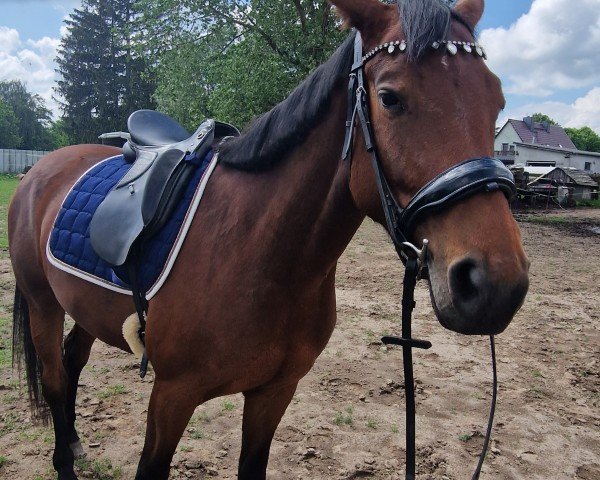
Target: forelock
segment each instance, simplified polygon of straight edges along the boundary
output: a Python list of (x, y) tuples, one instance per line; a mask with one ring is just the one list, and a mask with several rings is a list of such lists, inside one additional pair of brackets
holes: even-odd
[(446, 39), (449, 31), (451, 20), (451, 9), (447, 1), (439, 0), (397, 0), (401, 24), (407, 46), (407, 55), (410, 60), (416, 60), (420, 58), (431, 45), (433, 42)]

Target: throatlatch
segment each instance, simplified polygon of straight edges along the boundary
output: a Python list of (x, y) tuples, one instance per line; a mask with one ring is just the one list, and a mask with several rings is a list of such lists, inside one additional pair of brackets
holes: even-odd
[[(509, 200), (516, 192), (513, 175), (500, 161), (488, 157), (470, 159), (458, 164), (437, 176), (425, 185), (411, 200), (405, 208), (400, 207), (393, 195), (378, 156), (369, 115), (367, 92), (364, 79), (364, 65), (379, 52), (387, 51), (391, 54), (402, 41), (380, 45), (363, 57), (362, 39), (358, 31), (355, 38), (354, 61), (350, 75), (348, 91), (348, 110), (346, 124), (346, 134), (342, 156), (344, 160), (351, 158), (355, 124), (358, 119), (364, 139), (366, 149), (370, 154), (388, 231), (398, 255), (406, 267), (403, 286), (402, 309), (402, 337), (383, 337), (382, 342), (387, 345), (400, 345), (403, 349), (403, 362), (406, 405), (406, 480), (414, 480), (416, 471), (416, 455), (415, 438), (416, 434), (414, 381), (412, 359), (412, 348), (427, 349), (432, 346), (429, 341), (412, 338), (411, 325), (412, 313), (415, 306), (414, 291), (418, 279), (428, 279), (427, 260), (429, 243), (424, 239), (421, 250), (409, 241), (419, 220), (432, 212), (447, 208), (451, 205), (470, 196), (484, 192), (502, 191)], [(480, 458), (472, 479), (478, 480), (489, 444), (497, 396), (497, 377), (494, 339), (492, 335), (491, 343), (493, 374), (493, 388), (492, 401), (486, 434)]]

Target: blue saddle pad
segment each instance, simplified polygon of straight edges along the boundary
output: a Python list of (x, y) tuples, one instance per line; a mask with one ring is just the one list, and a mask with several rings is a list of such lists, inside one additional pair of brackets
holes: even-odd
[[(83, 175), (69, 192), (57, 216), (48, 244), (48, 255), (50, 262), (61, 269), (107, 288), (129, 294), (131, 289), (127, 282), (128, 274), (123, 268), (113, 267), (97, 255), (91, 246), (90, 237), (90, 223), (95, 211), (108, 193), (128, 171), (133, 166), (120, 155), (102, 161)], [(170, 218), (157, 234), (145, 242), (141, 257), (142, 269), (140, 273), (141, 285), (147, 294), (165, 274), (165, 266), (173, 252), (176, 242), (182, 243), (180, 232), (185, 222), (189, 224), (192, 206), (197, 207), (196, 196), (203, 194), (197, 190), (213, 159), (213, 153), (211, 150), (199, 164), (179, 203)]]

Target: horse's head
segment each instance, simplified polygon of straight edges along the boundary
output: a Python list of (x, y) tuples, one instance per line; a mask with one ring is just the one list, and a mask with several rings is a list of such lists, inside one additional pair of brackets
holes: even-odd
[[(399, 0), (397, 5), (384, 4), (376, 0), (332, 0), (348, 23), (361, 33), (365, 53), (380, 45), (393, 42), (394, 47), (379, 49), (366, 63), (364, 68), (370, 118), (376, 147), (382, 168), (394, 198), (404, 208), (419, 190), (439, 174), (469, 159), (493, 156), (495, 122), (504, 102), (499, 79), (488, 69), (472, 33), (483, 12), (483, 0), (459, 0), (451, 11), (442, 0)], [(501, 190), (480, 188), (474, 193), (417, 217), (408, 239), (419, 245), (422, 238), (430, 239), (428, 265), (432, 301), (439, 320), (447, 328), (466, 334), (495, 334), (504, 330), (522, 303), (528, 287), (528, 261), (522, 248), (520, 231), (511, 213), (506, 196)], [(381, 205), (369, 156), (360, 138), (355, 138), (350, 183), (353, 198), (358, 207), (377, 221), (384, 223)]]

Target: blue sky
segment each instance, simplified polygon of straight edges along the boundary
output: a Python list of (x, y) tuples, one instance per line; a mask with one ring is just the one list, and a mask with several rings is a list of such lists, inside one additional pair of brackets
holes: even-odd
[[(600, 132), (600, 28), (600, 0), (487, 0), (485, 14), (478, 28), (482, 42), (487, 49), (490, 67), (502, 78), (508, 107), (499, 119), (500, 124), (509, 117), (518, 118), (528, 113), (542, 110), (566, 126), (581, 126), (585, 123)], [(25, 81), (30, 89), (43, 96), (54, 110), (57, 106), (52, 100), (52, 87), (55, 81), (53, 58), (60, 40), (62, 21), (72, 9), (80, 4), (80, 0), (0, 0), (0, 80), (16, 78)]]

